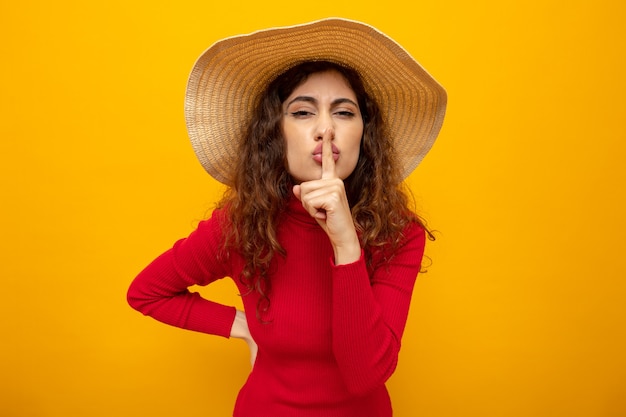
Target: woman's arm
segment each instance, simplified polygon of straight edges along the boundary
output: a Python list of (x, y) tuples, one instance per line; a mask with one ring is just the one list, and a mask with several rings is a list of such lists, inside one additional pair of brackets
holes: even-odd
[(293, 192), (308, 212), (318, 223), (327, 234), (334, 251), (332, 329), (334, 354), (349, 390), (357, 394), (363, 394), (385, 383), (395, 370), (415, 280), (419, 271), (425, 243), (425, 232), (417, 223), (405, 229), (405, 239), (390, 261), (375, 270), (371, 278), (368, 273), (355, 229), (343, 182), (337, 177), (331, 146), (333, 131), (325, 131), (323, 138), (321, 178), (294, 186)]
[(188, 238), (180, 240), (170, 249), (151, 262), (133, 281), (128, 289), (127, 300), (132, 307), (142, 313), (162, 322), (185, 329), (229, 337), (235, 316), (235, 308), (210, 301), (203, 298), (197, 293), (190, 292), (188, 288), (194, 285), (204, 285), (228, 275), (225, 262), (220, 262), (217, 255), (220, 241), (220, 227), (214, 215), (209, 221), (201, 222), (198, 227)]
[(353, 264), (333, 266), (333, 318), (332, 329), (334, 354), (349, 390), (357, 394), (364, 394), (386, 382), (396, 368), (402, 338), (407, 318), (414, 285), (419, 271), (425, 243), (425, 232), (418, 224), (410, 226), (405, 232), (406, 238), (402, 245), (396, 252), (390, 262), (382, 265), (375, 270), (370, 280), (363, 258)]

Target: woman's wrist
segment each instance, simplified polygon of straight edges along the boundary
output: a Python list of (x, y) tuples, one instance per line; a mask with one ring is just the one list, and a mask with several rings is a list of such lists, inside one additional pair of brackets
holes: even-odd
[(230, 337), (244, 340), (248, 346), (250, 353), (250, 361), (251, 365), (254, 365), (257, 356), (258, 348), (257, 344), (252, 337), (250, 333), (245, 312), (236, 309), (236, 314), (231, 330)]
[(362, 252), (358, 239), (355, 235), (355, 239), (349, 244), (345, 245), (333, 245), (334, 257), (335, 265), (341, 265), (353, 263), (359, 260)]
[(236, 310), (236, 314), (231, 328), (230, 337), (233, 338), (246, 339), (250, 338), (250, 334), (247, 323), (247, 320), (244, 312), (240, 310)]

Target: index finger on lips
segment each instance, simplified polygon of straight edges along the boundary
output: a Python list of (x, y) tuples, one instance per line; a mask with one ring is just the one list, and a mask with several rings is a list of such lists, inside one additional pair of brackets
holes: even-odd
[(336, 175), (335, 170), (335, 162), (332, 149), (332, 141), (334, 136), (334, 132), (332, 129), (328, 129), (324, 134), (322, 140), (322, 179), (326, 179), (335, 178)]

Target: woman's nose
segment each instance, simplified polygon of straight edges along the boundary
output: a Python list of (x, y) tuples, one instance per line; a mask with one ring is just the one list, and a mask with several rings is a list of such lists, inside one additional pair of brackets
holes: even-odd
[(325, 135), (330, 135), (331, 142), (333, 140), (334, 140), (335, 135), (335, 131), (333, 127), (330, 127), (318, 132), (315, 137), (316, 142), (317, 141), (322, 141)]
[(331, 115), (321, 114), (318, 120), (318, 124), (316, 128), (316, 132), (315, 139), (320, 141), (328, 131), (331, 135), (331, 139), (334, 139), (334, 125)]

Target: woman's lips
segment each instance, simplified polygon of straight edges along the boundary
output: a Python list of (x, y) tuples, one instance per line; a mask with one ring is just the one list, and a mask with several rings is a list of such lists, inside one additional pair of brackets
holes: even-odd
[[(321, 164), (323, 158), (321, 153), (315, 153), (317, 154), (313, 154), (313, 160)], [(336, 163), (339, 158), (339, 153), (337, 153), (333, 152), (333, 158)]]
[[(321, 164), (323, 159), (322, 152), (322, 144), (320, 143), (314, 150), (312, 153), (313, 158), (316, 162)], [(333, 158), (336, 163), (339, 158), (340, 151), (339, 150), (333, 143), (332, 146)]]

